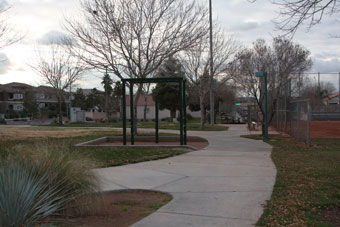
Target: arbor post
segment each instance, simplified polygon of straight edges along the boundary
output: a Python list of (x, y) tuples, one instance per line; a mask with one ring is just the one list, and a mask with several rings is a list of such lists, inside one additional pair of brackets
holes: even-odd
[(183, 116), (184, 114), (183, 123), (183, 130), (184, 136), (183, 134), (184, 140), (184, 145), (187, 145), (187, 127), (186, 110), (186, 81), (184, 78), (183, 83), (183, 85), (182, 90), (183, 90), (182, 94), (182, 98), (183, 100), (181, 108), (182, 108), (184, 113)]
[(122, 86), (122, 105), (123, 111), (122, 109), (123, 114), (122, 118), (123, 122), (123, 145), (126, 145), (127, 144), (126, 131), (126, 83), (127, 82), (123, 81)]
[(159, 142), (159, 104), (157, 99), (156, 98), (155, 105), (155, 141), (157, 145)]
[(182, 145), (184, 144), (183, 137), (183, 83), (181, 80), (179, 83), (180, 92), (179, 90), (180, 104), (180, 118), (179, 116), (180, 122), (180, 144)]
[(130, 84), (130, 117), (131, 123), (130, 121), (131, 126), (131, 130), (130, 134), (131, 138), (131, 145), (134, 145), (134, 113), (133, 109), (134, 105), (133, 100), (133, 85), (134, 85), (131, 81)]

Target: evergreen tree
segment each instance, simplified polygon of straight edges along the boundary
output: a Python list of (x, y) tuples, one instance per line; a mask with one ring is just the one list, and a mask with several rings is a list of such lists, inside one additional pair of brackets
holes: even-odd
[[(176, 118), (176, 111), (180, 109), (180, 96), (179, 92), (180, 92), (178, 83), (158, 83), (152, 91), (152, 95), (154, 100), (158, 99), (159, 105), (160, 110), (166, 109), (170, 110), (171, 114), (171, 118)], [(165, 61), (161, 66), (157, 72), (155, 76), (159, 78), (170, 77), (186, 77), (182, 66), (178, 59), (174, 58), (175, 57), (171, 57)]]
[(31, 91), (30, 91), (25, 92), (25, 93), (23, 101), (24, 111), (29, 117), (31, 117), (35, 116), (38, 112), (38, 105), (36, 99), (35, 92)]

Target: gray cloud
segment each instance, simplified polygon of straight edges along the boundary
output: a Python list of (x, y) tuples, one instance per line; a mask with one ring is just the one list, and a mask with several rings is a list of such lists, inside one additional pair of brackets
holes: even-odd
[(327, 73), (336, 72), (340, 72), (340, 62), (338, 58), (333, 58), (330, 60), (326, 60), (315, 58), (313, 60), (313, 67), (314, 71), (318, 72)]
[(242, 23), (238, 25), (232, 27), (232, 30), (242, 31), (246, 31), (254, 29), (259, 27), (259, 23), (255, 22), (245, 22), (243, 23)]
[(10, 67), (11, 63), (7, 56), (5, 55), (7, 54), (1, 53), (0, 54), (0, 74), (6, 74), (8, 71)]
[(10, 5), (7, 0), (0, 0), (0, 10), (4, 10), (8, 8)]
[(54, 30), (53, 30), (46, 33), (39, 39), (38, 38), (38, 43), (43, 45), (56, 44), (63, 44), (64, 40), (67, 39), (71, 41), (73, 43), (75, 43), (75, 40), (69, 35), (63, 32), (58, 31)]

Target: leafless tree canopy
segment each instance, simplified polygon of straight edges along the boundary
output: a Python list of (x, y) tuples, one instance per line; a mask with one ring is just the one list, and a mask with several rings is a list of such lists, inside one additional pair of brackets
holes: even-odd
[(272, 47), (267, 45), (264, 40), (258, 40), (253, 44), (253, 48), (249, 49), (245, 49), (239, 52), (236, 57), (230, 68), (230, 72), (233, 76), (236, 83), (241, 87), (243, 91), (256, 98), (257, 103), (262, 113), (264, 113), (263, 107), (264, 97), (263, 81), (257, 77), (255, 77), (255, 72), (268, 72), (269, 116), (269, 123), (275, 114), (275, 107), (278, 99), (288, 95), (287, 91), (290, 80), (295, 75), (301, 74), (311, 68), (312, 63), (310, 59), (310, 52), (301, 46), (283, 38), (274, 38)]
[(63, 91), (75, 82), (79, 80), (85, 69), (85, 67), (80, 63), (79, 59), (71, 55), (62, 45), (54, 44), (50, 44), (46, 51), (37, 51), (38, 59), (35, 64), (31, 66), (34, 71), (41, 76), (45, 83), (50, 85), (54, 88)]
[(179, 0), (84, 0), (82, 3), (82, 14), (84, 21), (68, 18), (66, 21), (66, 27), (77, 39), (79, 45), (73, 50), (76, 52), (80, 50), (86, 53), (82, 58), (83, 61), (96, 68), (104, 69), (105, 65), (109, 65), (109, 70), (120, 78), (126, 77), (141, 78), (145, 78), (152, 74), (162, 63), (166, 59), (184, 49), (197, 45), (201, 37), (207, 34), (208, 25), (203, 22), (207, 16), (207, 11), (196, 4), (195, 1)]
[(61, 103), (63, 96), (64, 91), (68, 88), (78, 80), (80, 79), (86, 68), (80, 60), (80, 59), (72, 55), (64, 45), (58, 44), (50, 44), (47, 48), (43, 50), (37, 51), (37, 60), (32, 64), (30, 66), (37, 74), (41, 76), (42, 80), (47, 84), (51, 86), (56, 89), (56, 91), (59, 103), (59, 122), (62, 123)]
[(280, 13), (279, 17), (276, 22), (279, 29), (284, 31), (288, 34), (293, 35), (300, 26), (306, 23), (309, 29), (313, 26), (321, 22), (322, 19), (325, 14), (331, 15), (339, 13), (340, 2), (337, 0), (272, 0), (272, 2), (280, 7)]
[[(204, 110), (204, 101), (210, 90), (210, 69), (209, 46), (209, 36), (203, 36), (200, 40), (199, 44), (191, 48), (187, 49), (181, 57), (181, 61), (185, 70), (188, 81), (191, 87), (195, 90), (200, 101), (201, 117), (201, 127), (203, 130), (205, 121)], [(223, 82), (218, 84), (222, 84), (231, 78), (226, 75), (226, 70), (231, 59), (238, 49), (239, 45), (238, 44), (233, 37), (226, 35), (224, 31), (216, 25), (213, 36), (214, 56), (213, 55), (214, 61), (213, 75), (215, 79)]]
[(6, 4), (5, 3), (0, 5), (0, 49), (10, 45), (19, 41), (23, 38), (23, 34), (19, 34), (21, 33), (15, 31), (12, 26), (8, 23), (8, 11), (10, 8), (11, 7)]

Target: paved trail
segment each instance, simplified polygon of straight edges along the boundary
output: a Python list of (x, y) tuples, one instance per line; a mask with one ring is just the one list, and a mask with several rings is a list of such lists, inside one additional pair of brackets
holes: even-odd
[(215, 132), (189, 132), (188, 135), (199, 136), (208, 139), (210, 145), (202, 150), (170, 158), (118, 167), (107, 168), (97, 170), (103, 182), (103, 190), (130, 189), (149, 189), (167, 192), (173, 195), (173, 200), (156, 212), (135, 224), (136, 227), (173, 227), (191, 226), (198, 227), (233, 226), (238, 227), (254, 225), (263, 212), (263, 204), (270, 198), (275, 181), (276, 169), (270, 158), (271, 147), (263, 142), (242, 138), (238, 135), (249, 134), (244, 125), (231, 125), (229, 131)]

